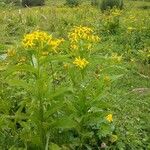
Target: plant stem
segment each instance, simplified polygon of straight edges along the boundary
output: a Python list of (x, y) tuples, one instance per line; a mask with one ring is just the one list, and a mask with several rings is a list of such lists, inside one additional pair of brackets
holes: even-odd
[(38, 100), (39, 104), (38, 102), (39, 107), (38, 105), (39, 109), (39, 128), (40, 132), (41, 146), (41, 150), (44, 150), (45, 149), (46, 139), (45, 132), (43, 127), (44, 117), (43, 102), (42, 98), (41, 87), (43, 87), (42, 82), (40, 82), (41, 80), (41, 69), (40, 71), (41, 67), (40, 69), (39, 51), (37, 57), (38, 69), (37, 67), (38, 71), (37, 78), (38, 91), (37, 96), (38, 94)]
[(51, 61), (50, 63), (51, 69), (53, 82), (53, 87), (54, 93), (56, 89), (55, 84), (55, 80), (53, 67)]

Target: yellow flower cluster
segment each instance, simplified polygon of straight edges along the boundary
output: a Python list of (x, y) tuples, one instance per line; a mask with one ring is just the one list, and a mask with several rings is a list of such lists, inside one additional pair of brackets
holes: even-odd
[(16, 51), (13, 49), (8, 49), (7, 51), (7, 55), (8, 57), (12, 57), (16, 55)]
[(80, 27), (76, 26), (75, 26), (69, 34), (68, 37), (71, 43), (71, 48), (74, 49), (78, 49), (79, 47), (79, 42), (83, 40), (84, 41), (86, 41), (87, 47), (87, 49), (90, 49), (92, 45), (90, 44), (93, 43), (100, 41), (100, 38), (98, 36), (94, 35), (94, 31), (90, 28), (88, 27), (78, 26)]
[[(26, 35), (25, 36), (22, 43), (24, 44), (22, 45), (26, 48), (36, 48), (34, 47), (38, 48), (36, 47), (43, 48), (45, 46), (47, 46), (51, 48), (52, 51), (53, 49), (53, 52), (57, 52), (56, 48), (65, 40), (61, 39), (53, 39), (52, 35), (49, 35), (48, 33), (41, 31), (37, 31), (30, 33)], [(49, 54), (48, 53), (48, 52), (44, 52), (43, 55)]]
[(53, 51), (56, 53), (57, 53), (57, 50), (56, 50), (59, 45), (63, 42), (64, 42), (64, 39), (56, 39), (54, 40), (50, 40), (48, 41), (48, 45), (50, 45), (51, 46)]
[(87, 65), (88, 64), (90, 63), (84, 58), (82, 60), (79, 56), (77, 59), (76, 57), (73, 63), (75, 65), (81, 69), (84, 69)]
[(113, 117), (112, 114), (110, 114), (105, 117), (107, 121), (112, 122), (113, 121)]
[(137, 19), (135, 15), (130, 15), (127, 19), (127, 21), (133, 22), (137, 21)]
[(122, 12), (121, 10), (114, 8), (116, 9), (112, 9), (111, 12), (112, 15), (118, 17), (116, 16), (120, 16)]
[(27, 59), (27, 58), (22, 56), (19, 60), (20, 63), (22, 63), (26, 61)]
[(52, 36), (47, 34), (46, 32), (40, 31), (36, 31), (25, 35), (23, 41), (23, 46), (27, 48), (32, 48), (36, 46), (40, 46), (38, 45), (46, 43), (53, 38), (52, 37)]

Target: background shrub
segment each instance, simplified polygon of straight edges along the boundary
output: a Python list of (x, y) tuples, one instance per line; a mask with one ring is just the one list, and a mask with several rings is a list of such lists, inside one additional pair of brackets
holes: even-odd
[(11, 3), (16, 5), (20, 4), (20, 0), (4, 0), (4, 3), (9, 4)]
[(66, 0), (66, 5), (68, 5), (72, 7), (77, 6), (81, 3), (81, 0)]
[(93, 6), (97, 6), (99, 4), (99, 0), (91, 0), (91, 5)]
[(25, 6), (40, 6), (44, 5), (45, 0), (22, 0), (22, 5)]
[(122, 9), (123, 7), (123, 0), (102, 0), (101, 5), (101, 10), (103, 11), (108, 9), (112, 9), (114, 7), (118, 7), (116, 8)]

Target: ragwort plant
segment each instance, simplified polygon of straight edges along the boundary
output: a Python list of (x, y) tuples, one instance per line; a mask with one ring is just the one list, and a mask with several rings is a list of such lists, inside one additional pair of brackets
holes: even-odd
[[(117, 140), (117, 136), (113, 134), (115, 129), (112, 120), (112, 114), (110, 114), (105, 118), (107, 111), (105, 113), (104, 109), (107, 110), (108, 106), (106, 103), (101, 101), (101, 99), (107, 88), (111, 80), (109, 76), (99, 77), (99, 73), (95, 67), (96, 65), (94, 58), (95, 53), (94, 48), (101, 39), (96, 35), (92, 29), (87, 27), (80, 26), (78, 27), (74, 27), (68, 35), (70, 48), (68, 53), (72, 55), (72, 63), (65, 64), (65, 68), (66, 68), (70, 77), (73, 88), (73, 94), (70, 99), (73, 99), (68, 103), (72, 116), (72, 117), (76, 124), (75, 125), (74, 132), (71, 139), (72, 139), (71, 144), (71, 149), (84, 149), (93, 148), (98, 149), (106, 145), (110, 145)], [(112, 137), (115, 137), (113, 142)]]
[(64, 41), (61, 39), (55, 39), (50, 35), (44, 32), (38, 31), (34, 32), (26, 35), (23, 40), (23, 47), (19, 47), (17, 51), (12, 49), (8, 50), (8, 54), (9, 64), (7, 65), (6, 76), (7, 83), (13, 87), (15, 86), (20, 87), (26, 92), (26, 95), (19, 104), (17, 104), (19, 108), (14, 113), (15, 124), (18, 123), (20, 127), (16, 129), (19, 133), (19, 137), (23, 142), (28, 149), (32, 148), (37, 149), (45, 149), (48, 144), (49, 135), (50, 130), (52, 130), (52, 126), (56, 127), (55, 121), (59, 118), (58, 109), (60, 112), (62, 107), (64, 99), (62, 95), (59, 101), (57, 98), (59, 96), (64, 92), (69, 91), (69, 87), (64, 89), (62, 88), (58, 90), (54, 87), (56, 86), (53, 67), (53, 63), (55, 62), (57, 67), (57, 62), (56, 55), (59, 45)]
[(120, 17), (122, 13), (122, 11), (118, 9), (114, 8), (113, 9), (105, 11), (105, 12), (102, 17), (102, 27), (103, 25), (104, 32), (106, 32), (110, 34), (115, 34), (119, 31), (120, 25)]
[[(105, 93), (109, 90), (114, 77), (112, 78), (108, 74), (112, 67), (110, 66), (103, 69), (99, 69), (99, 58), (106, 60), (102, 63), (113, 65), (121, 61), (122, 57), (115, 54), (109, 57), (102, 56), (97, 58), (95, 47), (101, 40), (94, 32), (91, 28), (80, 26), (78, 27), (74, 27), (69, 33), (67, 42), (62, 39), (57, 39), (45, 32), (41, 31), (35, 31), (26, 35), (23, 39), (22, 44), (15, 49), (8, 49), (7, 58), (2, 70), (4, 80), (2, 81), (3, 89), (3, 94), (11, 91), (11, 95), (16, 92), (17, 94), (13, 96), (12, 104), (15, 98), (15, 103), (12, 108), (8, 95), (8, 103), (9, 112), (1, 111), (2, 116), (0, 121), (2, 122), (1, 126), (1, 130), (4, 135), (11, 136), (8, 140), (12, 141), (7, 146), (3, 143), (2, 149), (10, 148), (12, 146), (16, 148), (37, 149), (41, 150), (46, 149), (62, 149), (66, 148), (73, 149), (97, 149), (109, 147), (117, 141), (117, 136), (115, 133), (115, 129), (112, 112), (109, 111), (109, 105), (101, 100), (106, 97)], [(2, 96), (1, 97), (1, 101), (3, 101)], [(4, 140), (8, 142), (7, 139)]]
[[(149, 46), (149, 34), (150, 29), (148, 25), (149, 20), (143, 19), (142, 18), (141, 13), (137, 13), (133, 14), (130, 12), (128, 12), (128, 16), (124, 17), (122, 15), (122, 18), (120, 22), (121, 23), (120, 34), (117, 39), (117, 44), (121, 44), (125, 50), (126, 51), (121, 51), (126, 55), (126, 59), (130, 59), (135, 58), (139, 60), (140, 60), (138, 56), (139, 51), (143, 49), (143, 50), (148, 48)], [(147, 15), (144, 16), (147, 18)]]

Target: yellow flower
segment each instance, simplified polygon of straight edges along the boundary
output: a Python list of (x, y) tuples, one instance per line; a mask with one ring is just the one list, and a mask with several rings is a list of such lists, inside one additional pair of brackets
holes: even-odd
[(63, 39), (57, 39), (53, 40), (49, 40), (48, 45), (49, 43), (49, 47), (50, 45), (52, 49), (56, 54), (57, 52), (57, 50), (56, 50), (60, 44), (65, 40)]
[(110, 122), (114, 121), (113, 120), (113, 118), (112, 114), (110, 114), (106, 116), (106, 120)]
[(44, 56), (48, 56), (49, 52), (45, 51), (46, 52), (42, 52), (43, 57)]
[(40, 31), (35, 31), (31, 33), (25, 35), (23, 41), (22, 42), (24, 47), (28, 48), (32, 48), (36, 46), (40, 46), (44, 43), (47, 43), (49, 39), (50, 41), (52, 39), (52, 35), (48, 35), (46, 32)]
[(136, 29), (132, 27), (128, 27), (127, 30), (127, 32), (131, 32), (135, 30)]
[(76, 57), (73, 63), (74, 64), (81, 69), (84, 69), (87, 65), (88, 64), (90, 63), (84, 58), (82, 60), (79, 56), (77, 59)]
[[(96, 35), (94, 35), (94, 32), (91, 28), (82, 26), (75, 26), (69, 34), (68, 37), (71, 44), (71, 48), (74, 49), (78, 49), (78, 44), (79, 46), (80, 41), (86, 41), (87, 49), (91, 48), (92, 46), (92, 44), (90, 43), (95, 43), (100, 41), (100, 38)], [(91, 46), (89, 46), (90, 44)]]
[(66, 71), (69, 67), (69, 64), (67, 63), (66, 62), (63, 66), (65, 70), (66, 68)]
[(87, 48), (89, 51), (92, 47), (92, 44), (89, 44)]
[(20, 64), (21, 63), (25, 62), (27, 58), (25, 57), (21, 57), (19, 60)]
[(113, 16), (120, 16), (122, 12), (120, 11), (122, 10), (117, 9), (113, 9), (111, 13), (112, 13)]
[(130, 15), (128, 18), (129, 21), (134, 22), (137, 20), (136, 17), (137, 16)]
[(22, 42), (24, 47), (27, 48), (39, 48), (41, 49), (46, 47), (50, 47), (50, 51), (51, 50), (56, 53), (58, 51), (56, 50), (60, 44), (65, 40), (63, 39), (53, 39), (52, 35), (49, 35), (48, 33), (41, 31), (36, 31), (25, 35), (23, 40)]
[(107, 83), (109, 83), (111, 80), (109, 76), (107, 74), (104, 78), (104, 82)]
[(7, 54), (7, 56), (12, 57), (16, 55), (16, 51), (12, 49), (8, 49)]
[(75, 50), (78, 49), (78, 46), (74, 44), (70, 46), (72, 50), (73, 49)]

